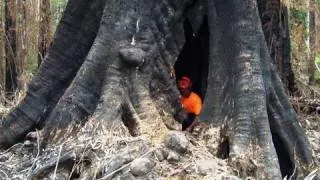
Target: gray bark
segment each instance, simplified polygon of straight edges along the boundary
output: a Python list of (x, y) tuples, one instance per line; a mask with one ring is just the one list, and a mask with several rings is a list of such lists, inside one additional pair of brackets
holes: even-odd
[[(251, 147), (256, 146), (267, 177), (272, 180), (281, 178), (279, 159), (274, 139), (279, 140), (281, 147), (290, 156), (285, 163), (297, 163), (295, 156), (300, 157), (299, 161), (307, 164), (311, 162), (309, 145), (286, 94), (270, 58), (260, 21), (257, 2), (253, 0), (220, 0), (210, 1), (200, 0), (196, 1), (186, 0), (159, 1), (143, 0), (112, 0), (108, 1), (96, 0), (92, 2), (86, 1), (70, 1), (66, 10), (46, 59), (40, 67), (40, 72), (31, 83), (26, 97), (18, 107), (9, 114), (0, 131), (0, 145), (11, 145), (20, 140), (27, 132), (44, 123), (44, 132), (47, 142), (58, 141), (67, 136), (72, 136), (75, 131), (63, 131), (66, 127), (84, 123), (88, 120), (101, 123), (101, 127), (117, 132), (123, 122), (127, 127), (131, 135), (144, 135), (156, 138), (164, 127), (163, 122), (165, 118), (173, 118), (174, 114), (180, 112), (176, 81), (172, 73), (173, 67), (185, 43), (183, 21), (188, 18), (193, 32), (199, 32), (202, 22), (207, 16), (210, 35), (209, 38), (208, 75), (202, 75), (208, 81), (200, 86), (205, 93), (203, 109), (199, 119), (215, 125), (227, 125), (231, 159), (241, 158)], [(284, 173), (293, 173), (290, 168)], [(103, 15), (96, 11), (100, 12), (104, 6)], [(91, 7), (88, 11), (86, 7)]]
[(286, 5), (282, 4), (280, 0), (258, 0), (258, 5), (262, 26), (270, 55), (273, 61), (276, 66), (281, 79), (286, 87), (290, 92), (294, 92), (296, 90), (294, 86), (294, 77), (293, 72), (291, 66), (291, 59), (290, 54), (291, 50), (289, 29), (288, 14), (288, 10)]
[[(7, 120), (2, 123), (3, 130), (0, 136), (0, 141), (6, 146), (11, 145), (24, 137), (25, 134), (31, 130), (42, 125), (49, 114), (76, 74), (76, 73), (82, 64), (92, 44), (97, 32), (102, 11), (104, 5), (104, 1), (83, 1), (79, 2), (75, 0), (71, 0), (67, 6), (54, 38), (54, 42), (48, 52), (45, 62), (41, 66), (38, 73), (29, 85), (26, 94), (26, 96), (18, 106), (7, 116)], [(90, 11), (88, 12), (88, 6)]]

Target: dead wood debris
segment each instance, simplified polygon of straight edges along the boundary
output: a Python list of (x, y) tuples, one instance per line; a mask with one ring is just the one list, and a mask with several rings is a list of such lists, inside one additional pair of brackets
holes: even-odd
[[(200, 137), (194, 137), (188, 133), (187, 137), (191, 143), (186, 153), (179, 154), (179, 161), (171, 161), (167, 160), (169, 151), (164, 147), (164, 144), (152, 144), (149, 140), (142, 137), (132, 137), (127, 133), (121, 132), (117, 133), (104, 131), (100, 132), (96, 130), (99, 125), (89, 121), (79, 132), (77, 136), (67, 139), (61, 144), (51, 144), (48, 148), (39, 150), (38, 142), (34, 135), (23, 143), (16, 144), (6, 151), (0, 152), (0, 177), (10, 179), (39, 179), (55, 177), (57, 179), (115, 179), (136, 178), (130, 172), (130, 165), (136, 158), (146, 157), (157, 163), (154, 169), (142, 178), (197, 179), (211, 179), (209, 178), (222, 179), (228, 177), (236, 178), (239, 172), (228, 164), (228, 160), (219, 159), (216, 156), (219, 150), (217, 145), (221, 144), (219, 129), (209, 128), (205, 135)], [(320, 100), (303, 97), (292, 97), (291, 100), (294, 107), (298, 113), (298, 117), (301, 124), (305, 129), (311, 144), (315, 161), (315, 165), (319, 167), (320, 161), (320, 149), (319, 145), (320, 133), (320, 122), (319, 118), (320, 104)], [(159, 159), (156, 152), (160, 150), (165, 157)], [(255, 168), (258, 166), (250, 160), (248, 166)], [(254, 176), (248, 169), (242, 172), (248, 172), (247, 175)], [(202, 166), (206, 163), (210, 163), (213, 166)], [(59, 155), (59, 147), (63, 147)]]

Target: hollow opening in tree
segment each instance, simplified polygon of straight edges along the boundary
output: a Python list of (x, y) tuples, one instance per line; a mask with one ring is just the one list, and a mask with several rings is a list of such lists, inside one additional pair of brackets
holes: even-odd
[(277, 153), (278, 159), (280, 166), (281, 173), (282, 177), (286, 177), (284, 176), (290, 177), (294, 171), (294, 164), (291, 159), (290, 156), (290, 155), (281, 138), (276, 132), (272, 132), (272, 139)]
[(209, 36), (208, 21), (205, 16), (203, 22), (197, 33), (193, 31), (192, 26), (189, 20), (187, 18), (184, 22), (184, 29), (186, 41), (176, 62), (174, 66), (177, 80), (179, 80), (183, 76), (189, 77), (192, 81), (192, 91), (198, 94), (201, 98), (203, 100), (205, 96), (207, 86), (208, 68), (209, 43)]

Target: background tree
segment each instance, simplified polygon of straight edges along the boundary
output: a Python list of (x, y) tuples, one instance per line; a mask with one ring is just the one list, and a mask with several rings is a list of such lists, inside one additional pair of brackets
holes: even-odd
[(307, 50), (308, 72), (308, 83), (310, 84), (314, 84), (315, 82), (315, 69), (316, 71), (315, 62), (315, 18), (315, 1), (313, 0), (308, 0), (307, 3), (307, 10), (306, 29), (307, 37), (306, 42), (307, 46)]
[[(289, 4), (290, 10), (290, 24), (292, 43), (292, 58), (293, 68), (297, 81), (306, 85), (310, 84), (314, 85), (315, 83), (314, 79), (319, 80), (319, 73), (315, 73), (315, 59), (320, 56), (317, 52), (319, 51), (319, 47), (317, 47), (317, 39), (319, 35), (315, 29), (316, 23), (315, 19), (319, 10), (320, 4), (318, 0), (314, 1), (305, 1), (297, 0), (293, 3)], [(306, 43), (300, 43), (304, 41)]]
[(259, 0), (258, 4), (262, 26), (270, 54), (273, 62), (276, 66), (282, 81), (287, 89), (292, 92), (295, 90), (294, 83), (295, 79), (293, 74), (291, 62), (291, 47), (290, 40), (289, 25), (288, 18), (289, 18), (287, 6), (279, 0)]
[[(177, 72), (189, 66), (197, 67), (209, 73), (198, 74), (193, 77), (205, 82), (196, 87), (203, 92), (204, 105), (200, 118), (210, 124), (225, 125), (227, 133), (229, 157), (233, 162), (245, 155), (248, 150), (256, 151), (268, 179), (279, 179), (283, 176), (292, 174), (298, 162), (307, 164), (311, 163), (311, 154), (308, 142), (292, 108), (276, 70), (272, 63), (261, 25), (257, 3), (255, 0), (175, 1), (141, 1), (111, 0), (106, 5), (106, 0), (70, 0), (58, 27), (51, 47), (37, 74), (29, 85), (26, 96), (16, 108), (7, 116), (0, 129), (0, 145), (9, 146), (23, 139), (28, 132), (44, 125), (44, 138), (49, 143), (61, 141), (65, 136), (77, 136), (77, 124), (85, 123), (90, 118), (92, 123), (101, 123), (100, 129), (112, 130), (115, 134), (125, 124), (132, 136), (143, 135), (151, 138), (159, 136), (160, 132), (167, 130), (163, 122), (180, 112), (177, 89), (173, 72), (176, 60), (188, 63), (176, 67)], [(189, 30), (208, 50), (208, 54), (204, 54), (202, 60), (179, 59), (185, 44), (195, 41), (186, 41), (184, 33)], [(183, 26), (186, 20), (192, 26)], [(204, 28), (209, 32), (199, 31)]]
[[(37, 60), (39, 48), (44, 42), (38, 42), (44, 40), (47, 47), (52, 39), (50, 31), (55, 31), (56, 25), (60, 20), (63, 9), (65, 8), (66, 0), (59, 0), (43, 1), (45, 6), (49, 6), (41, 9), (49, 16), (45, 16), (45, 21), (41, 21), (41, 14), (40, 7), (43, 3), (39, 0), (27, 1), (23, 0), (21, 1), (15, 1), (13, 6), (15, 6), (12, 19), (16, 22), (12, 22), (12, 26), (15, 26), (16, 39), (15, 42), (16, 54), (15, 61), (17, 78), (17, 87), (20, 92), (15, 98), (15, 101), (19, 99), (20, 95), (23, 95), (25, 85), (37, 70), (38, 68), (38, 64)], [(5, 42), (7, 42), (7, 37), (5, 34), (5, 27), (4, 23), (5, 21), (4, 17), (5, 13), (5, 2), (10, 2), (8, 1), (1, 2), (1, 7), (2, 23), (3, 27), (1, 33), (3, 34), (1, 43), (3, 43), (3, 51), (4, 52), (0, 51), (1, 56), (6, 59), (6, 54), (4, 48)], [(5, 69), (6, 61), (4, 58), (1, 62), (4, 68), (1, 78), (3, 78), (2, 88), (2, 92), (5, 92)], [(54, 23), (53, 27), (50, 22), (50, 17)], [(50, 7), (50, 2), (52, 1), (53, 5), (54, 6)], [(44, 31), (49, 32), (48, 34), (43, 34)], [(10, 55), (11, 51), (8, 50), (7, 54)], [(40, 31), (40, 26), (44, 28)], [(43, 36), (47, 36), (44, 39)], [(52, 14), (52, 17), (49, 15)], [(8, 103), (12, 104), (13, 102)], [(42, 33), (41, 37), (40, 33)]]
[(17, 87), (17, 77), (16, 60), (17, 56), (16, 39), (16, 7), (15, 0), (5, 0), (5, 43), (6, 65), (6, 85), (5, 83), (6, 89), (5, 87), (6, 92), (9, 96), (13, 94), (16, 91)]
[(25, 65), (27, 58), (28, 53), (27, 40), (27, 14), (26, 1), (22, 0), (17, 3), (16, 20), (16, 48), (17, 54), (16, 61), (17, 81), (17, 90), (20, 91), (24, 90), (26, 81), (25, 80), (25, 72), (24, 74), (25, 69)]
[(314, 48), (316, 52), (316, 54), (320, 54), (319, 52), (320, 50), (319, 51), (320, 47), (319, 49), (320, 45), (319, 47), (320, 43), (320, 25), (319, 21), (320, 21), (319, 13), (320, 15), (319, 10), (320, 4), (316, 4), (315, 13), (315, 32), (314, 30), (315, 36), (314, 34), (315, 40), (315, 46)]
[(48, 46), (51, 41), (51, 16), (50, 1), (48, 0), (40, 0), (40, 15), (39, 30), (40, 28), (39, 35), (39, 41), (38, 65), (39, 67), (47, 51)]
[(1, 94), (4, 92), (5, 88), (5, 47), (5, 36), (4, 19), (4, 3), (2, 0), (0, 3), (0, 82), (1, 90), (0, 88)]

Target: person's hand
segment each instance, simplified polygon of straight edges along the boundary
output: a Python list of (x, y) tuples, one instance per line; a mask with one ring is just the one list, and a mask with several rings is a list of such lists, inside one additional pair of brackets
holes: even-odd
[(192, 133), (194, 127), (196, 126), (197, 122), (194, 120), (192, 123), (186, 130), (187, 131), (191, 133)]
[(185, 109), (184, 109), (180, 106), (178, 109), (177, 107), (174, 115), (174, 119), (177, 121), (181, 123), (186, 119), (188, 118), (188, 114)]

